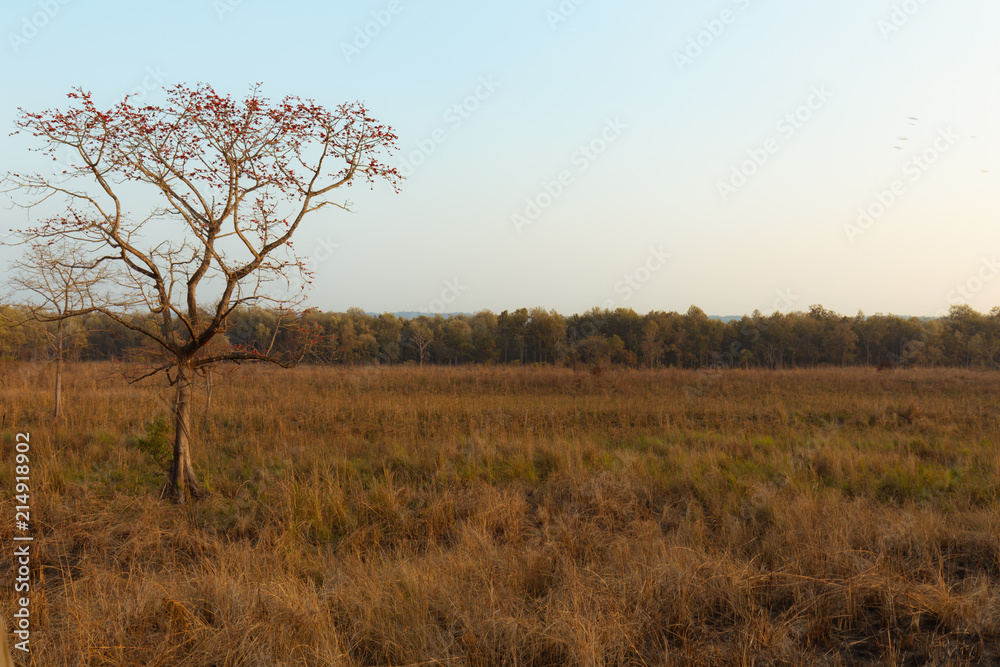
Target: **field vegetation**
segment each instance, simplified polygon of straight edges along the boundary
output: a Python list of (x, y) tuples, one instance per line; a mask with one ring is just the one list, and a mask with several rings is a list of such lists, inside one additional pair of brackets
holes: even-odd
[[(209, 498), (180, 507), (157, 498), (170, 457), (170, 392), (163, 383), (126, 384), (116, 363), (69, 364), (64, 374), (64, 419), (52, 422), (51, 365), (7, 363), (0, 366), (0, 486), (10, 512), (0, 526), (0, 543), (12, 544), (13, 444), (17, 432), (31, 432), (33, 524), (32, 652), (26, 664), (42, 666), (259, 667), (278, 665), (945, 665), (1000, 664), (1000, 373), (957, 369), (642, 370), (505, 367), (240, 367), (214, 377), (211, 394), (201, 385), (195, 405), (193, 457)], [(10, 620), (15, 603), (10, 558), (0, 564), (0, 613)]]

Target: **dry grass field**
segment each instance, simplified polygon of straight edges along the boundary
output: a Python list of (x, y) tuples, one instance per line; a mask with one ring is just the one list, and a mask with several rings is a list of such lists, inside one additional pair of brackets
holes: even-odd
[(169, 393), (162, 384), (127, 385), (113, 365), (73, 365), (67, 371), (64, 422), (51, 424), (51, 367), (24, 365), (0, 369), (0, 487), (6, 502), (0, 537), (7, 554), (0, 565), (0, 613), (9, 620), (15, 608), (11, 562), (14, 433), (31, 431), (33, 531), (39, 548), (33, 570), (31, 659), (17, 663), (42, 666), (261, 667), (276, 665), (1000, 665), (1000, 374), (950, 370), (823, 369), (791, 371), (609, 371), (601, 375), (550, 368), (239, 369), (215, 379), (210, 406), (198, 397), (194, 458), (211, 498), (181, 507), (157, 500), (170, 433), (156, 419), (169, 413)]

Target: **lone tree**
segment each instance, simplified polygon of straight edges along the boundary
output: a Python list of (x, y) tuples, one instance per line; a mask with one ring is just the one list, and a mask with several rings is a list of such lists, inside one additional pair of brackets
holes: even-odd
[[(351, 204), (330, 199), (335, 190), (363, 177), (370, 184), (382, 178), (397, 192), (402, 176), (381, 160), (397, 148), (392, 128), (373, 119), (362, 103), (343, 104), (331, 110), (293, 96), (272, 105), (255, 86), (242, 102), (218, 93), (206, 84), (168, 87), (165, 106), (131, 106), (127, 99), (108, 110), (98, 109), (89, 92), (74, 88), (68, 110), (20, 111), (16, 130), (42, 140), (41, 152), (66, 166), (56, 175), (10, 173), (5, 176), (6, 190), (24, 196), (18, 205), (44, 209), (36, 226), (22, 232), (30, 243), (69, 242), (84, 250), (73, 266), (91, 272), (106, 271), (103, 289), (90, 288), (86, 302), (61, 313), (61, 319), (97, 312), (148, 338), (162, 353), (163, 362), (152, 366), (143, 378), (164, 370), (176, 391), (174, 457), (162, 493), (178, 502), (203, 495), (190, 458), (192, 386), (196, 373), (224, 361), (254, 361), (290, 365), (296, 361), (267, 350), (208, 347), (213, 338), (226, 330), (227, 317), (236, 307), (253, 305), (290, 310), (299, 305), (311, 277), (303, 258), (294, 253), (291, 239), (308, 215), (331, 205), (347, 210)], [(294, 273), (302, 278), (298, 288), (292, 288)], [(66, 207), (52, 209), (52, 202), (61, 199)]]

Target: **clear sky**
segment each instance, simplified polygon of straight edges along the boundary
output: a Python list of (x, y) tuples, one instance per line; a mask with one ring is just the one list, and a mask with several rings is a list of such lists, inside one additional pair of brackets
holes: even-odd
[[(409, 175), (399, 195), (387, 187), (352, 187), (353, 212), (325, 211), (302, 229), (295, 247), (316, 259), (318, 274), (310, 303), (324, 309), (465, 311), (541, 306), (569, 314), (601, 305), (684, 311), (693, 303), (713, 315), (802, 310), (817, 302), (835, 311), (932, 315), (960, 302), (986, 312), (1000, 301), (1000, 3), (990, 0), (710, 1), (509, 0), (502, 3), (395, 0), (314, 1), (216, 0), (132, 1), (6, 0), (0, 12), (0, 126), (12, 130), (17, 110), (64, 106), (69, 88), (81, 85), (107, 106), (136, 88), (149, 102), (163, 99), (160, 86), (203, 81), (238, 96), (258, 81), (273, 100), (290, 93), (329, 105), (359, 99), (400, 134), (399, 164)], [(0, 136), (0, 172), (33, 166), (24, 138)], [(25, 212), (0, 208), (0, 230), (26, 225)]]

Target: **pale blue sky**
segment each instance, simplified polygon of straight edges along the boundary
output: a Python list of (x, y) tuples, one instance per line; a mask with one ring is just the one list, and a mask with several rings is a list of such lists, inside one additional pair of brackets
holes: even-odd
[[(480, 4), (451, 1), (266, 2), (262, 0), (183, 0), (167, 3), (8, 0), (0, 12), (0, 126), (12, 130), (17, 106), (32, 109), (63, 105), (69, 88), (82, 85), (107, 105), (145, 82), (154, 86), (145, 99), (160, 100), (159, 86), (202, 81), (239, 96), (258, 80), (272, 99), (291, 93), (330, 105), (358, 98), (400, 134), (399, 162), (419, 162), (397, 196), (386, 187), (351, 189), (354, 213), (324, 212), (301, 231), (296, 247), (324, 258), (327, 244), (338, 247), (320, 266), (310, 301), (323, 309), (437, 310), (446, 296), (448, 312), (542, 306), (571, 314), (599, 305), (684, 311), (693, 303), (714, 314), (803, 309), (816, 302), (841, 312), (932, 314), (960, 302), (985, 311), (1000, 303), (1000, 279), (991, 261), (1000, 253), (1000, 58), (1000, 5), (992, 0), (915, 0), (624, 2), (590, 0)], [(1, 171), (30, 167), (25, 140), (0, 136)], [(884, 214), (858, 227), (859, 207), (879, 213), (879, 196), (895, 184), (898, 193)], [(380, 12), (384, 23), (369, 43), (344, 49)], [(24, 213), (0, 209), (0, 229), (24, 225)], [(750, 177), (731, 180), (741, 164)], [(452, 107), (469, 100), (461, 115)]]

